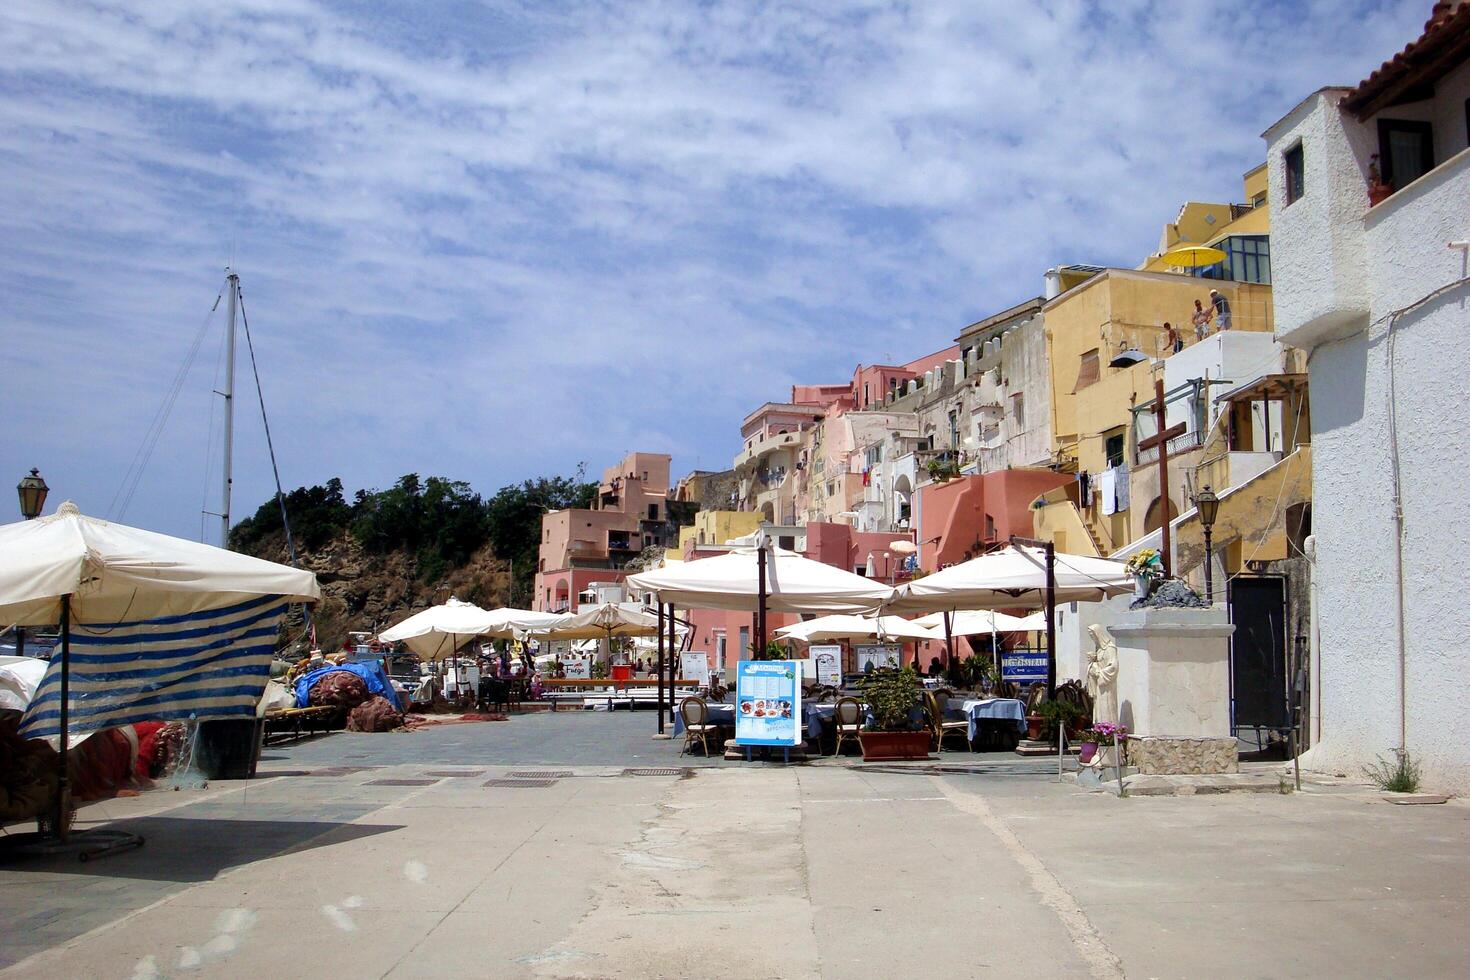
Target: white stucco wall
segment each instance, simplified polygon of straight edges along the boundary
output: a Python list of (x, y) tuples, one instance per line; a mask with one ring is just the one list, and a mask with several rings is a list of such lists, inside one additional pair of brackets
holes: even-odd
[[(1470, 500), (1464, 466), (1470, 439), (1470, 355), (1470, 287), (1462, 285), (1396, 321), (1393, 346), (1403, 533), (1405, 707), (1401, 708), (1393, 465), (1389, 433), (1389, 315), (1470, 273), (1463, 252), (1447, 248), (1448, 241), (1470, 239), (1470, 151), (1463, 152), (1369, 212), (1363, 199), (1352, 210), (1348, 194), (1320, 220), (1342, 224), (1342, 229), (1293, 230), (1278, 239), (1282, 209), (1273, 215), (1272, 245), (1279, 337), (1308, 345), (1313, 425), (1315, 570), (1318, 622), (1314, 733), (1318, 744), (1304, 757), (1309, 764), (1360, 776), (1362, 767), (1403, 743), (1424, 766), (1426, 787), (1470, 792), (1470, 741), (1462, 736), (1470, 690), (1470, 609), (1463, 582), (1466, 557), (1470, 555)], [(1320, 103), (1316, 129), (1277, 125), (1269, 154), (1272, 200), (1283, 200), (1278, 158), (1293, 134), (1345, 130), (1333, 153), (1350, 154), (1357, 122), (1337, 116), (1335, 103)], [(1320, 268), (1323, 240), (1362, 239), (1362, 310)], [(1345, 169), (1348, 163), (1327, 161), (1328, 168)]]
[[(1354, 321), (1367, 313), (1366, 259), (1361, 222), (1366, 203), (1366, 168), (1375, 143), (1365, 129), (1344, 127), (1337, 105), (1347, 90), (1330, 88), (1314, 94), (1265, 132), (1270, 147), (1267, 158), (1271, 214), (1272, 286), (1278, 339), (1301, 348), (1352, 332)], [(1304, 195), (1287, 204), (1284, 154), (1299, 143), (1304, 153)]]

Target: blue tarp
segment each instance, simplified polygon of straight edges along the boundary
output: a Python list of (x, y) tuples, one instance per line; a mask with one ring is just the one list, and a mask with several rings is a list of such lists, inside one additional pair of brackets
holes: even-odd
[(351, 663), (343, 665), (332, 665), (316, 669), (298, 678), (295, 685), (295, 696), (298, 707), (309, 707), (309, 692), (312, 686), (329, 673), (335, 671), (345, 671), (356, 674), (363, 679), (370, 693), (385, 697), (401, 711), (407, 707), (400, 701), (379, 661), (368, 663)]

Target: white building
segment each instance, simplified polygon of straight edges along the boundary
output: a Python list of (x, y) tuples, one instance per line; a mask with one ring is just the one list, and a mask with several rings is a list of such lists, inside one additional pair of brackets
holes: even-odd
[(1311, 764), (1360, 776), (1363, 766), (1403, 745), (1424, 766), (1425, 787), (1470, 791), (1470, 742), (1463, 734), (1470, 688), (1470, 621), (1463, 578), (1470, 549), (1470, 497), (1463, 467), (1470, 437), (1470, 272), (1466, 245), (1470, 232), (1470, 3), (1438, 3), (1422, 36), (1354, 89), (1326, 88), (1313, 94), (1267, 130), (1277, 338), (1308, 351), (1312, 406), (1314, 533), (1305, 550), (1315, 555), (1316, 620), (1310, 681)]

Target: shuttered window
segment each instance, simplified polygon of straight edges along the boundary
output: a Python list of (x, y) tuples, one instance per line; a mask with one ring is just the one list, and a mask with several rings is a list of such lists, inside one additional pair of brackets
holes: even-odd
[(1079, 373), (1073, 391), (1074, 393), (1092, 385), (1098, 381), (1100, 372), (1099, 361), (1099, 349), (1093, 349), (1081, 355)]

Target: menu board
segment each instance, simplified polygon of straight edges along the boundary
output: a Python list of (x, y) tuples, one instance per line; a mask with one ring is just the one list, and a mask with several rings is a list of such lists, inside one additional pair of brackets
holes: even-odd
[(680, 671), (682, 679), (696, 681), (700, 687), (708, 687), (710, 682), (710, 675), (708, 655), (702, 652), (685, 652), (680, 655)]
[(856, 656), (858, 670), (864, 673), (868, 672), (869, 663), (875, 669), (886, 667), (897, 668), (901, 662), (901, 647), (896, 644), (882, 644), (878, 645), (855, 645), (854, 649)]
[(809, 647), (810, 658), (815, 662), (815, 678), (819, 684), (826, 686), (841, 686), (842, 647), (833, 643), (832, 645), (813, 645)]
[(736, 743), (744, 745), (788, 746), (799, 744), (802, 739), (801, 687), (799, 681), (799, 665), (792, 661), (741, 661), (737, 665)]

